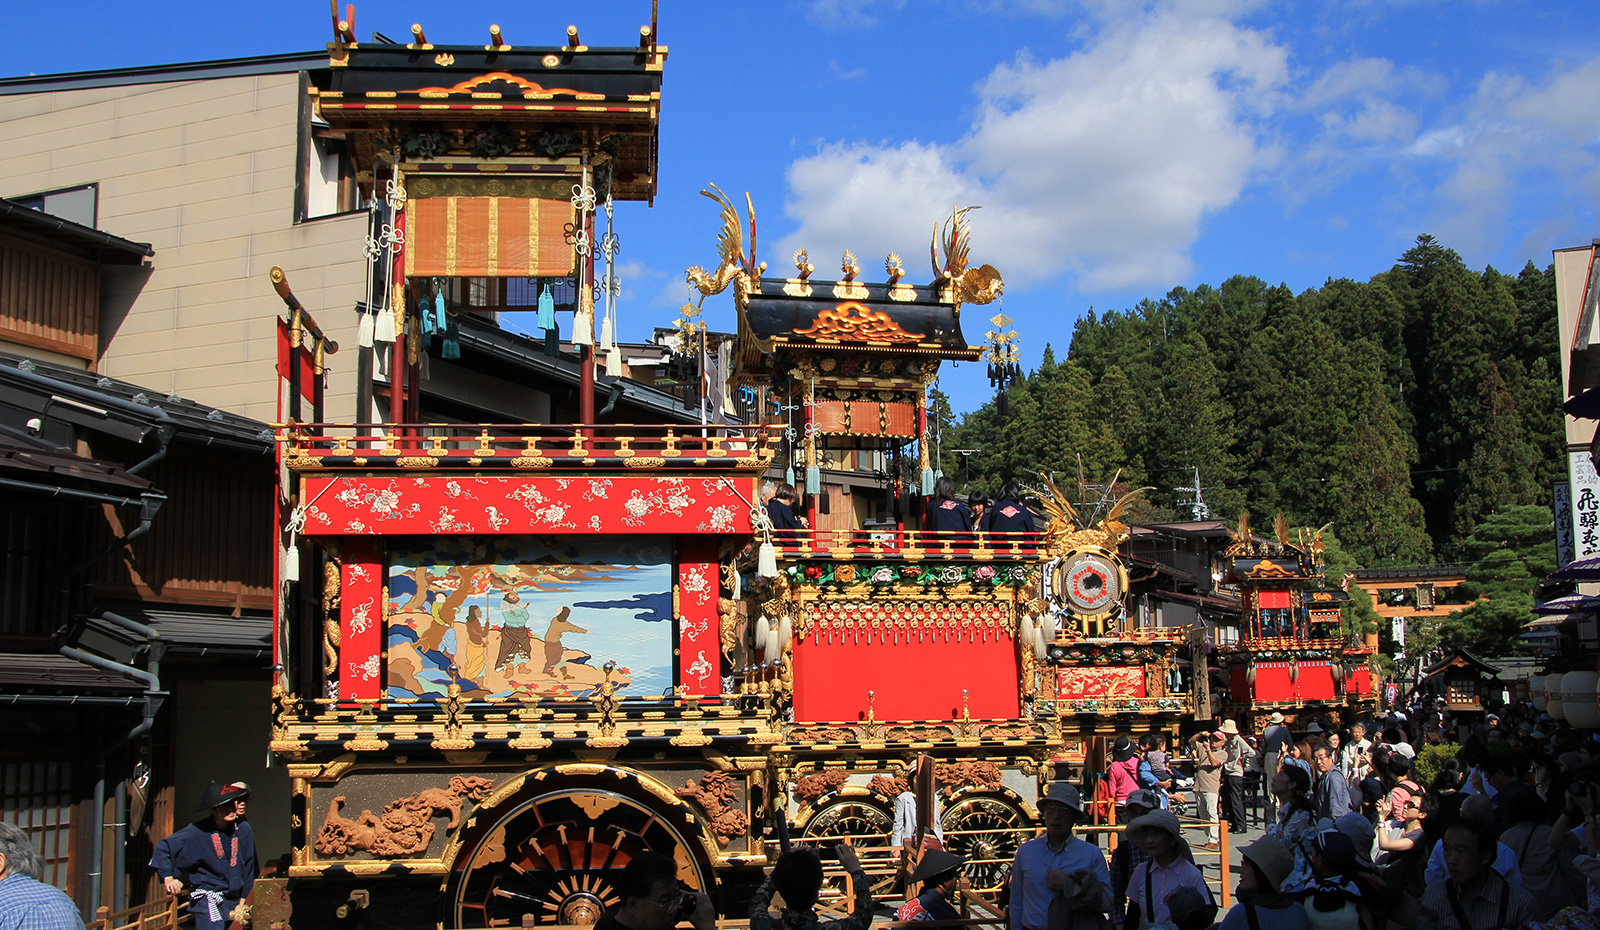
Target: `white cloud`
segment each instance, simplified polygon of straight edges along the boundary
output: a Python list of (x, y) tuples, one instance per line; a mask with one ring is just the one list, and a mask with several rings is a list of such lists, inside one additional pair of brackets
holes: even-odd
[(844, 248), (853, 248), (865, 266), (893, 248), (901, 252), (913, 277), (925, 275), (923, 255), (934, 222), (956, 205), (983, 204), (973, 216), (975, 259), (995, 263), (1014, 285), (1073, 271), (1085, 291), (1166, 283), (1185, 277), (1204, 216), (1234, 203), (1253, 172), (1277, 156), (1261, 139), (1260, 120), (1277, 108), (1287, 76), (1286, 51), (1264, 34), (1213, 16), (1212, 3), (1162, 4), (1136, 16), (1103, 21), (1098, 34), (1071, 56), (1041, 63), (1024, 54), (993, 71), (978, 89), (977, 117), (965, 137), (947, 144), (921, 142), (832, 144), (790, 166), (788, 211), (800, 227), (778, 245), (783, 257), (804, 245), (822, 272)]
[[(1600, 199), (1600, 136), (1593, 115), (1600, 111), (1600, 57), (1552, 74), (1539, 83), (1520, 76), (1488, 72), (1479, 82), (1471, 98), (1455, 120), (1426, 131), (1406, 151), (1414, 158), (1438, 162), (1448, 174), (1438, 190), (1435, 223), (1442, 237), (1470, 248), (1491, 248), (1500, 244), (1521, 183), (1553, 184), (1573, 202), (1590, 210)], [(1545, 241), (1541, 251), (1554, 243)]]

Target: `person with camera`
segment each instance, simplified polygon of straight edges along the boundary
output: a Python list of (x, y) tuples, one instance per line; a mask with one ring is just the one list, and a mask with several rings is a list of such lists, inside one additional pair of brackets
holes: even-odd
[(619, 878), (617, 890), (621, 897), (621, 904), (601, 917), (594, 930), (669, 930), (683, 920), (688, 920), (696, 930), (715, 930), (715, 913), (708, 895), (683, 888), (677, 881), (677, 863), (670, 857), (656, 852), (644, 852), (635, 856), (624, 868)]
[[(1600, 827), (1596, 827), (1596, 808), (1600, 798), (1600, 787), (1589, 781), (1574, 781), (1566, 793), (1563, 811), (1550, 830), (1547, 841), (1551, 848), (1561, 850), (1572, 848), (1590, 856), (1600, 855)], [(1600, 888), (1594, 880), (1587, 881), (1587, 906), (1591, 911), (1600, 908)]]
[(864, 930), (872, 921), (874, 905), (869, 882), (853, 847), (842, 844), (833, 848), (839, 862), (853, 882), (854, 896), (852, 911), (847, 917), (820, 922), (814, 911), (825, 879), (820, 852), (812, 847), (797, 847), (781, 854), (774, 866), (752, 899), (749, 924), (751, 930), (772, 930), (771, 903), (774, 893), (781, 894), (784, 904), (778, 919), (778, 926), (784, 930)]

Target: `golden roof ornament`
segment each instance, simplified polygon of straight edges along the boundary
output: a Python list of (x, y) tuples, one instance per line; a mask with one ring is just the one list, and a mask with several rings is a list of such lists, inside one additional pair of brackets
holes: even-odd
[(855, 280), (860, 271), (860, 267), (857, 263), (856, 257), (852, 251), (846, 250), (843, 254), (841, 261), (841, 270), (843, 277), (834, 285), (833, 294), (836, 298), (843, 300), (862, 300), (867, 298), (867, 290), (864, 284)]
[[(1059, 556), (1079, 546), (1096, 545), (1112, 551), (1128, 536), (1128, 525), (1121, 519), (1132, 506), (1140, 500), (1149, 487), (1136, 488), (1122, 495), (1101, 515), (1099, 506), (1087, 515), (1064, 493), (1048, 475), (1040, 474), (1044, 488), (1034, 491), (1049, 520), (1044, 530), (1044, 544)], [(1105, 487), (1113, 489), (1120, 476), (1120, 469)], [(1084, 487), (1080, 463), (1079, 490)]]
[(701, 194), (718, 203), (721, 208), (722, 227), (718, 239), (718, 264), (714, 271), (708, 272), (700, 266), (692, 266), (686, 270), (686, 280), (699, 291), (702, 299), (720, 293), (730, 285), (734, 285), (736, 308), (743, 313), (754, 281), (766, 268), (765, 262), (757, 265), (755, 261), (756, 225), (753, 204), (747, 192), (745, 198), (750, 230), (750, 248), (747, 256), (744, 245), (744, 225), (732, 202), (713, 184), (709, 184), (710, 190), (702, 190)]
[[(930, 256), (935, 277), (934, 286), (948, 281), (951, 298), (958, 308), (963, 303), (982, 305), (992, 302), (1000, 296), (1003, 290), (1003, 280), (997, 269), (987, 264), (969, 269), (970, 223), (966, 215), (979, 206), (953, 208), (953, 214), (941, 224), (935, 224), (933, 240), (930, 244)], [(940, 257), (941, 245), (943, 253), (942, 263)]]

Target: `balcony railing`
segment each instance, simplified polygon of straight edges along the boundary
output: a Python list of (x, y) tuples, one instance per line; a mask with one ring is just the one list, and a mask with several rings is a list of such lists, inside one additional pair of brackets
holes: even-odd
[(456, 423), (387, 424), (369, 427), (328, 423), (302, 423), (280, 427), (277, 434), (289, 467), (298, 469), (373, 468), (391, 467), (500, 468), (549, 470), (614, 468), (766, 469), (775, 454), (781, 426), (709, 426), (608, 424), (602, 425), (470, 424)]
[(781, 531), (774, 534), (774, 546), (780, 558), (792, 560), (895, 560), (916, 561), (945, 559), (982, 561), (1000, 559), (1035, 560), (1048, 557), (1049, 550), (1041, 533), (995, 533), (878, 529), (856, 530), (813, 530)]

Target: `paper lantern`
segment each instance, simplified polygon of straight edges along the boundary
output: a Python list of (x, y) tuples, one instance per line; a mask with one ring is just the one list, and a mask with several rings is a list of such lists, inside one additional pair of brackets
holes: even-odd
[(1561, 682), (1565, 675), (1557, 674), (1551, 674), (1545, 677), (1544, 692), (1546, 706), (1545, 711), (1552, 719), (1565, 721), (1564, 699), (1561, 690)]
[(1597, 689), (1600, 685), (1600, 673), (1593, 671), (1574, 671), (1563, 676), (1564, 712), (1569, 725), (1581, 729), (1600, 729), (1600, 706), (1597, 702)]

